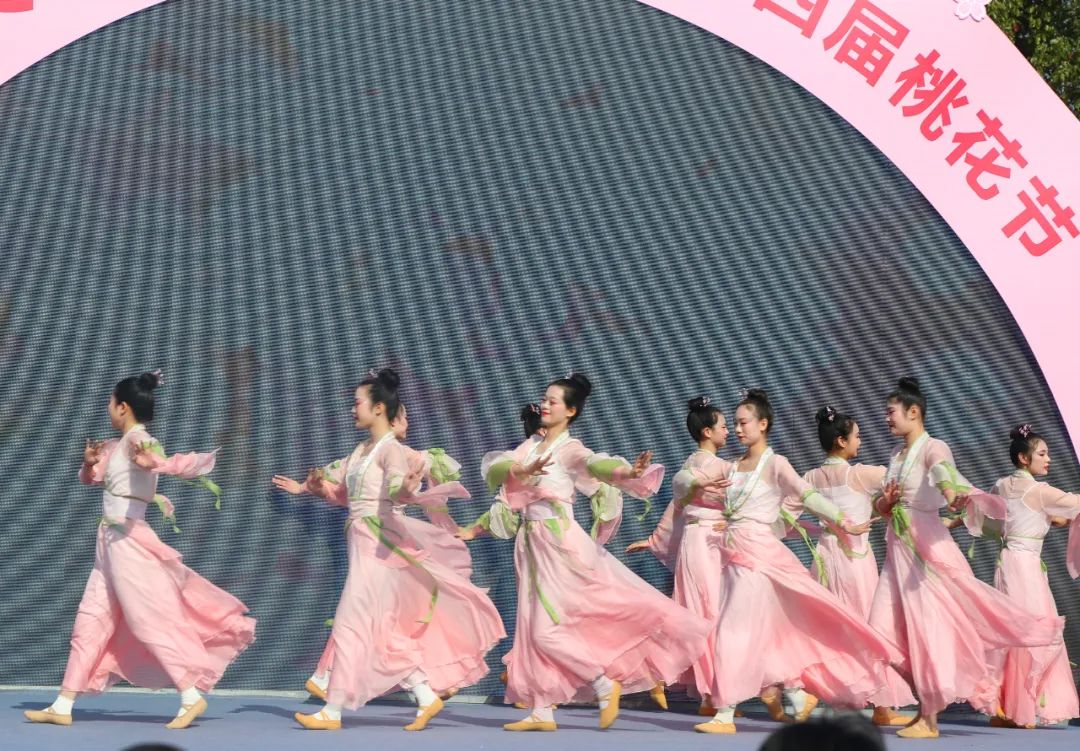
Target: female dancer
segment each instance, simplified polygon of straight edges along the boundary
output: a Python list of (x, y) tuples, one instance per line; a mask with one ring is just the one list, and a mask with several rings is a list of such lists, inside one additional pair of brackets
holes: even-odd
[(176, 454), (168, 458), (144, 426), (154, 418), (154, 390), (161, 384), (160, 371), (125, 378), (116, 385), (107, 407), (111, 423), (122, 437), (103, 442), (87, 442), (79, 478), (85, 484), (103, 484), (103, 514), (98, 528), (95, 561), (75, 619), (68, 662), (59, 697), (45, 710), (24, 712), (31, 722), (71, 725), (72, 704), (79, 693), (100, 693), (119, 680), (150, 688), (177, 687), (182, 701), (178, 714), (166, 727), (172, 729), (186, 728), (208, 708), (201, 692), (210, 691), (228, 666), (254, 639), (255, 619), (245, 616), (247, 606), (182, 564), (181, 555), (161, 541), (143, 518), (150, 501), (171, 509), (167, 499), (155, 493), (159, 474), (168, 474), (191, 480), (208, 474), (215, 464), (215, 454)]
[[(714, 530), (713, 524), (724, 519), (724, 489), (730, 485), (731, 463), (718, 457), (717, 450), (726, 444), (728, 429), (722, 412), (706, 395), (689, 400), (686, 427), (698, 446), (673, 479), (673, 498), (656, 529), (648, 539), (627, 546), (626, 553), (649, 550), (675, 575), (672, 600), (713, 624), (708, 643), (717, 643), (716, 627), (720, 603), (722, 562), (719, 540), (722, 533)], [(679, 679), (690, 695), (702, 699), (702, 708), (711, 718), (716, 712), (709, 703), (716, 677), (713, 650), (706, 650)]]
[[(1031, 612), (1051, 617), (1058, 615), (1041, 558), (1042, 544), (1054, 517), (1080, 519), (1080, 494), (1066, 493), (1036, 479), (1047, 476), (1050, 466), (1050, 457), (1046, 441), (1026, 424), (1011, 430), (1009, 454), (1016, 471), (998, 481), (990, 492), (1005, 499), (1006, 509), (1003, 531), (1004, 547), (1001, 552), (995, 578), (995, 587)], [(1069, 720), (1079, 714), (1077, 693), (1064, 644), (1039, 648), (1010, 648), (995, 666), (999, 668), (999, 690), (1000, 712), (990, 720), (993, 725), (1031, 728), (1040, 723), (1051, 724)], [(1074, 521), (1071, 537), (1080, 536), (1079, 525)]]
[[(882, 485), (886, 471), (885, 467), (849, 463), (858, 456), (861, 444), (860, 427), (852, 417), (827, 406), (817, 412), (816, 418), (819, 443), (827, 455), (822, 466), (805, 473), (804, 479), (840, 509), (855, 524), (870, 521), (872, 514), (872, 496)], [(864, 619), (868, 619), (879, 576), (875, 555), (869, 544), (869, 534), (849, 535), (831, 525), (826, 525), (817, 548), (818, 553), (811, 572), (852, 611)], [(873, 723), (880, 725), (905, 725), (909, 720), (888, 708), (913, 704), (915, 700), (905, 680), (894, 670), (889, 668), (887, 688), (872, 699), (875, 704)]]
[[(621, 523), (623, 507), (621, 490), (607, 483), (601, 482), (590, 475), (575, 477), (575, 489), (590, 499), (593, 520), (589, 533), (599, 546), (606, 544), (616, 533)], [(522, 520), (521, 513), (510, 508), (506, 500), (505, 493), (501, 487), (491, 507), (469, 527), (459, 530), (459, 536), (463, 539), (472, 539), (483, 532), (501, 539), (512, 539), (516, 536)], [(524, 405), (519, 414), (526, 440), (542, 441), (546, 431), (541, 424), (541, 409), (538, 403)], [(662, 682), (651, 686), (649, 693), (654, 702), (664, 709), (668, 708), (666, 696)], [(501, 683), (507, 684), (509, 674), (504, 670), (500, 676)], [(516, 701), (513, 705), (520, 709), (529, 708), (524, 702)], [(551, 709), (557, 709), (557, 705), (552, 704)]]
[(996, 702), (990, 659), (993, 650), (1011, 647), (1038, 647), (1061, 643), (1063, 619), (1047, 615), (1035, 616), (998, 591), (977, 579), (938, 514), (941, 507), (959, 508), (964, 502), (956, 497), (972, 490), (970, 484), (957, 472), (950, 449), (944, 442), (930, 437), (925, 429), (926, 400), (916, 379), (903, 377), (887, 399), (886, 420), (892, 434), (905, 442), (893, 452), (880, 499), (876, 502), (879, 513), (891, 517), (886, 539), (886, 558), (870, 612), (870, 625), (894, 644), (892, 662), (909, 680), (919, 701), (919, 715), (897, 735), (908, 738), (938, 738), (937, 714), (951, 702), (967, 700), (975, 708), (992, 715)]
[[(416, 450), (401, 443), (410, 473), (419, 474), (426, 486), (426, 491), (414, 494), (407, 503), (422, 507), (430, 523), (405, 515), (405, 505), (395, 505), (392, 509), (400, 525), (404, 526), (417, 545), (434, 559), (467, 580), (471, 578), (472, 562), (466, 545), (453, 535), (458, 529), (446, 506), (450, 499), (467, 499), (471, 497), (467, 490), (457, 481), (460, 475), (460, 464), (441, 449)], [(335, 643), (332, 636), (328, 640), (315, 672), (306, 682), (305, 689), (316, 698), (326, 701), (329, 678), (335, 652)], [(340, 484), (327, 479), (325, 469), (311, 469), (308, 477), (314, 473), (312, 486), (320, 488), (319, 496), (334, 505), (343, 494)], [(399, 404), (398, 413), (390, 425), (396, 441), (402, 442), (406, 439), (409, 425), (405, 404)], [(452, 686), (439, 690), (439, 697), (444, 700), (458, 693), (460, 686)]]
[[(421, 470), (409, 468), (406, 453), (394, 437), (391, 424), (399, 409), (398, 375), (385, 368), (364, 378), (356, 391), (352, 413), (357, 427), (368, 431), (369, 437), (347, 458), (327, 467), (327, 474), (336, 487), (336, 502), (348, 505), (349, 570), (334, 620), (332, 635), (334, 649), (325, 705), (317, 714), (295, 714), (297, 721), (306, 729), (340, 729), (342, 707), (354, 709), (399, 685), (411, 692), (418, 703), (417, 718), (404, 729), (421, 731), (444, 705), (435, 692), (471, 684), (488, 672), (483, 656), (505, 635), (498, 613), (483, 591), (421, 549), (392, 505), (409, 501), (420, 482)], [(325, 492), (319, 473), (312, 473), (303, 485), (277, 475), (273, 484), (290, 493), (311, 492), (317, 496)]]
[[(835, 705), (861, 706), (884, 685), (889, 649), (861, 618), (850, 612), (834, 595), (820, 585), (773, 532), (783, 506), (794, 509), (804, 506), (848, 534), (863, 534), (870, 523), (856, 523), (799, 477), (787, 460), (768, 447), (768, 434), (773, 425), (773, 411), (764, 390), (746, 390), (735, 412), (735, 432), (746, 451), (735, 466), (723, 505), (725, 519), (715, 524), (723, 562), (716, 633), (719, 639), (711, 645), (716, 675), (709, 692), (718, 711), (713, 719), (694, 728), (704, 733), (735, 733), (734, 712), (736, 703), (760, 694), (773, 717), (784, 717), (778, 685), (792, 690), (797, 719), (806, 719), (820, 696)], [(796, 689), (812, 692), (801, 703)]]
[(542, 439), (526, 441), (515, 450), (486, 455), (482, 469), (490, 488), (503, 488), (509, 509), (522, 511), (523, 518), (516, 533), (515, 562), (518, 575), (518, 604), (515, 643), (504, 659), (508, 672), (507, 699), (532, 708), (528, 718), (503, 726), (510, 731), (556, 730), (552, 705), (594, 697), (599, 699), (601, 728), (611, 727), (617, 717), (624, 683), (631, 690), (651, 689), (657, 681), (677, 678), (701, 652), (710, 624), (680, 607), (631, 572), (578, 525), (572, 513), (576, 483), (590, 478), (617, 486), (640, 498), (652, 496), (662, 480), (663, 467), (649, 464), (650, 452), (641, 454), (633, 466), (621, 458), (595, 454), (569, 433), (570, 425), (581, 415), (592, 385), (582, 374), (573, 374), (550, 383), (541, 402)]

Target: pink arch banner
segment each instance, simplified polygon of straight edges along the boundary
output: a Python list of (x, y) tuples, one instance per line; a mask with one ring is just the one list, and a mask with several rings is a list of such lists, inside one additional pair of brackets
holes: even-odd
[(22, 71), (70, 43), (96, 30), (142, 9), (158, 4), (163, 0), (0, 0), (0, 86)]
[(1074, 449), (1080, 454), (1080, 218), (1080, 122), (985, 13), (985, 0), (638, 0), (720, 36), (777, 69), (823, 101), (871, 141), (912, 181), (966, 245), (1005, 301), (1038, 362), (1070, 434)]
[[(1078, 454), (1080, 450), (1080, 342), (1075, 332), (1080, 320), (1080, 132), (1080, 123), (986, 15), (984, 0), (638, 0), (720, 36), (779, 70), (819, 98), (868, 138), (920, 189), (974, 256), (1005, 301), (1041, 367)], [(0, 84), (79, 37), (163, 0), (0, 0)]]

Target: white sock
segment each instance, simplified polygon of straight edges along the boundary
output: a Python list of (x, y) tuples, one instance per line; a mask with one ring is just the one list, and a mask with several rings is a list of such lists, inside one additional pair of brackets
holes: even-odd
[(421, 684), (427, 683), (428, 679), (424, 671), (419, 668), (415, 668), (400, 682), (400, 686), (405, 690), (410, 691)]
[(418, 706), (418, 713), (436, 701), (438, 697), (426, 682), (412, 687), (410, 691)]
[(596, 693), (600, 709), (605, 709), (608, 705), (607, 697), (609, 697), (613, 688), (612, 680), (602, 675), (590, 683)]
[(178, 718), (184, 713), (186, 708), (191, 706), (198, 702), (201, 698), (200, 692), (194, 687), (190, 687), (180, 691), (180, 701), (181, 705), (177, 713)]
[(734, 722), (735, 705), (731, 705), (717, 711), (711, 722), (730, 724)]
[(554, 722), (553, 708), (549, 707), (539, 708), (533, 708), (533, 709), (529, 717), (534, 720), (541, 722)]
[(62, 714), (66, 715), (71, 714), (74, 701), (73, 699), (62, 696), (58, 696), (49, 708), (54, 712), (58, 714)]
[(327, 718), (325, 719), (340, 721), (341, 719), (341, 712), (342, 710), (341, 705), (327, 703), (321, 711), (321, 713)]
[(313, 675), (310, 677), (310, 681), (323, 691), (327, 690), (329, 682), (330, 673), (328, 670), (323, 676)]
[(805, 707), (807, 694), (803, 689), (797, 688), (795, 689), (784, 689), (783, 694), (792, 706), (794, 713), (799, 714)]

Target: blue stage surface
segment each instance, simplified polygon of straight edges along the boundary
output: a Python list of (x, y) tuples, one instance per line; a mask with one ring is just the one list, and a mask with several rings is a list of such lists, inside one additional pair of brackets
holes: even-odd
[[(216, 749), (242, 750), (395, 748), (404, 751), (467, 749), (546, 749), (557, 743), (567, 748), (590, 747), (591, 751), (653, 751), (676, 744), (683, 750), (723, 748), (727, 751), (754, 751), (778, 725), (754, 713), (738, 721), (739, 733), (734, 736), (709, 736), (692, 732), (697, 716), (679, 711), (624, 710), (615, 728), (605, 731), (598, 730), (596, 710), (586, 707), (557, 710), (557, 733), (506, 733), (501, 724), (521, 718), (523, 712), (506, 706), (452, 701), (424, 732), (410, 734), (400, 729), (414, 717), (414, 707), (403, 703), (379, 702), (345, 715), (342, 731), (303, 731), (292, 719), (294, 711), (314, 712), (320, 704), (285, 695), (212, 695), (208, 712), (186, 731), (168, 731), (163, 726), (177, 710), (176, 693), (142, 693), (118, 691), (78, 700), (71, 727), (43, 726), (24, 722), (23, 709), (45, 707), (55, 698), (54, 690), (5, 690), (0, 693), (1, 748), (40, 751), (116, 751), (141, 742), (165, 742), (189, 751)], [(1013, 751), (1018, 743), (1044, 751), (1080, 749), (1080, 727), (1072, 726), (1027, 731), (991, 729), (980, 715), (951, 714), (942, 721), (942, 738), (931, 745), (937, 751), (977, 748), (981, 751)], [(894, 737), (895, 729), (888, 729), (885, 736), (890, 750), (924, 745)]]

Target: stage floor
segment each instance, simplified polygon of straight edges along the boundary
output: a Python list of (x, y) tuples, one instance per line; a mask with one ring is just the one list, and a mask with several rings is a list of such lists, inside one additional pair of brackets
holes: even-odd
[[(187, 731), (167, 731), (163, 726), (176, 711), (178, 699), (175, 693), (142, 693), (118, 691), (78, 700), (72, 727), (34, 725), (23, 720), (23, 709), (44, 707), (53, 701), (55, 690), (4, 690), (0, 692), (0, 748), (34, 751), (118, 751), (139, 742), (166, 742), (187, 751), (217, 749), (242, 750), (395, 748), (404, 751), (475, 749), (549, 749), (556, 743), (568, 749), (589, 747), (590, 751), (655, 751), (675, 744), (682, 750), (723, 748), (727, 751), (754, 751), (778, 725), (755, 715), (739, 720), (739, 733), (734, 736), (710, 736), (692, 732), (697, 716), (676, 711), (623, 710), (615, 729), (599, 731), (595, 708), (559, 709), (555, 715), (560, 729), (555, 733), (509, 733), (501, 730), (501, 724), (521, 718), (523, 712), (506, 706), (452, 701), (423, 733), (406, 733), (400, 728), (414, 717), (414, 707), (400, 703), (380, 702), (346, 714), (342, 731), (304, 731), (291, 718), (295, 711), (313, 712), (320, 704), (287, 695), (212, 695), (208, 712)], [(1039, 751), (1080, 749), (1080, 726), (1023, 731), (990, 729), (982, 716), (951, 715), (942, 722), (942, 739), (931, 744), (935, 751), (974, 749), (981, 751), (1014, 751), (1018, 743)], [(885, 736), (890, 749), (911, 748), (914, 743), (894, 737), (895, 730), (888, 729)]]

